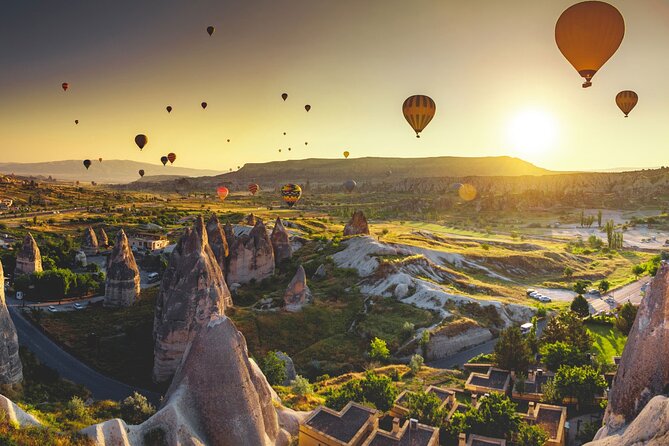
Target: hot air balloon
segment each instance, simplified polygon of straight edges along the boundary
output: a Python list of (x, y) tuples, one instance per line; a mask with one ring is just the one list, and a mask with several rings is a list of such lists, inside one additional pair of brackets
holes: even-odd
[(165, 166), (166, 165), (168, 161), (168, 157), (166, 156), (162, 156), (160, 159), (161, 163)]
[(620, 12), (613, 6), (607, 3), (599, 1), (585, 1), (571, 6), (564, 11), (558, 20), (555, 27), (555, 38), (558, 48), (585, 81), (582, 85), (584, 89), (592, 85), (592, 78), (597, 72), (613, 55), (619, 47), (623, 39), (625, 31), (624, 19)]
[(349, 151), (345, 151), (344, 150), (343, 155), (346, 159), (349, 157), (350, 153)]
[(311, 108), (311, 105), (307, 104), (308, 105), (304, 105), (306, 106), (304, 107), (307, 112), (309, 112)]
[(69, 87), (69, 83), (65, 82), (61, 84), (61, 86), (63, 90), (63, 91), (67, 91), (67, 90)]
[(351, 193), (357, 185), (357, 183), (353, 180), (348, 180), (343, 183), (343, 186), (348, 193)]
[(208, 104), (206, 103), (208, 102), (202, 102), (201, 105), (202, 108), (205, 109), (206, 109)]
[(288, 97), (288, 94), (286, 93), (282, 93), (282, 95), (281, 96), (284, 101), (286, 101)]
[(627, 118), (629, 114), (634, 108), (638, 102), (638, 95), (634, 91), (626, 90), (618, 93), (615, 99), (618, 106)]
[(284, 137), (287, 133), (285, 132), (283, 132)]
[(224, 201), (228, 195), (230, 193), (229, 192), (228, 188), (224, 186), (221, 186), (217, 188), (217, 194), (221, 201)]
[(278, 152), (281, 152), (283, 150), (279, 149), (278, 148)]
[(170, 113), (171, 113), (172, 109), (173, 109), (172, 106), (168, 105), (166, 108), (167, 112)]
[(403, 104), (402, 109), (405, 118), (416, 133), (416, 137), (420, 139), (420, 134), (430, 122), (433, 118), (436, 112), (436, 104), (430, 97), (423, 95), (415, 95), (406, 99)]
[(302, 194), (302, 190), (300, 186), (295, 184), (285, 184), (281, 189), (281, 194), (282, 198), (287, 205), (292, 208), (299, 200)]
[(176, 154), (174, 153), (169, 153), (167, 156), (167, 158), (172, 165), (176, 159)]
[(83, 164), (87, 170), (88, 170), (92, 163), (91, 162), (89, 159), (87, 159), (83, 161)]
[(101, 164), (103, 160), (103, 159), (104, 158), (100, 158), (98, 159)]
[(305, 144), (306, 147), (308, 144), (308, 142), (303, 143)]
[(229, 144), (231, 140), (229, 139), (227, 139), (227, 141)]
[(215, 30), (214, 26), (208, 26), (206, 30), (209, 35), (212, 36)]
[(288, 150), (289, 151), (293, 150), (289, 147)]
[(138, 172), (141, 178), (142, 177), (145, 175), (145, 171), (142, 169), (141, 168)]
[(259, 185), (254, 183), (252, 183), (248, 185), (248, 188), (249, 192), (253, 195), (255, 195), (259, 189)]
[(76, 120), (74, 121), (77, 126), (79, 122), (79, 120), (78, 119), (74, 119)]
[(138, 134), (135, 138), (135, 142), (140, 149), (141, 150), (143, 149), (148, 142), (148, 138), (146, 135), (142, 134)]

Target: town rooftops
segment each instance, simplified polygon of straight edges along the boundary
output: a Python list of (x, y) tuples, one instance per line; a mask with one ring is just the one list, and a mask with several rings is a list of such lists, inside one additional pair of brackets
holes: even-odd
[[(434, 386), (429, 386), (424, 393), (436, 395), (441, 402), (440, 408), (446, 407), (450, 408), (455, 402), (455, 391)], [(411, 392), (405, 390), (397, 397), (394, 403), (394, 407), (390, 411), (393, 416), (405, 417), (408, 413), (408, 409), (405, 407), (408, 401), (408, 397)]]
[(509, 371), (498, 369), (490, 367), (486, 373), (471, 373), (465, 384), (465, 390), (476, 391), (480, 393), (484, 393), (484, 391), (493, 391), (503, 393), (507, 392), (510, 384), (511, 374)]
[(308, 429), (322, 435), (328, 439), (333, 439), (340, 443), (345, 445), (352, 444), (354, 440), (359, 440), (370, 430), (370, 423), (377, 411), (350, 401), (340, 412), (321, 406), (303, 423)]
[(379, 429), (375, 429), (370, 436), (361, 446), (437, 446), (439, 443), (439, 429), (437, 428), (421, 424), (414, 420), (406, 420), (403, 426), (399, 427), (399, 421), (396, 417), (393, 421), (393, 430), (389, 432)]
[(549, 436), (549, 444), (563, 444), (564, 431), (567, 415), (567, 411), (566, 407), (545, 404), (541, 403), (536, 404), (531, 401), (528, 408), (528, 413), (523, 417), (527, 422), (541, 426), (546, 431)]
[(506, 440), (502, 439), (487, 437), (479, 435), (471, 434), (467, 437), (465, 433), (461, 433), (459, 437), (459, 441), (458, 446), (506, 446)]

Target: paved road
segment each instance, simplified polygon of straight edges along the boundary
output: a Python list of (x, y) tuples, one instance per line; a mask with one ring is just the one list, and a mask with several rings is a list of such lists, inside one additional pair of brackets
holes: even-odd
[[(603, 311), (609, 311), (629, 301), (635, 305), (639, 305), (642, 299), (646, 286), (651, 282), (652, 277), (646, 276), (637, 281), (613, 291), (610, 292), (600, 298), (587, 295), (586, 296), (594, 314)], [(615, 301), (611, 304), (605, 301), (610, 297)]]
[[(471, 359), (480, 354), (487, 354), (492, 353), (499, 338), (494, 338), (489, 341), (459, 352), (451, 356), (430, 362), (427, 363), (428, 366), (441, 369), (452, 369), (456, 367), (461, 367)], [(546, 324), (546, 319), (538, 322), (537, 336), (540, 335)]]
[(63, 378), (87, 387), (92, 393), (95, 399), (109, 399), (119, 401), (131, 395), (135, 390), (143, 394), (154, 404), (159, 403), (160, 396), (156, 393), (133, 387), (103, 375), (80, 361), (62, 349), (22, 316), (16, 308), (8, 308), (17, 330), (20, 344), (33, 352), (42, 363), (57, 370)]

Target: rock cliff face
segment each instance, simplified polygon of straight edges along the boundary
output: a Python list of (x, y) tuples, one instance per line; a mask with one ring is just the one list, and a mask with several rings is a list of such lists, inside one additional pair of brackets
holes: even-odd
[(227, 280), (228, 283), (237, 283), (241, 284), (248, 283), (252, 280), (260, 281), (274, 274), (275, 264), (273, 249), (270, 239), (263, 221), (258, 218), (256, 224), (248, 234), (243, 234), (234, 238), (230, 245), (230, 254), (228, 263)]
[(662, 396), (657, 396), (651, 399), (634, 421), (625, 429), (615, 433), (607, 432), (605, 427), (598, 433), (593, 441), (585, 444), (584, 446), (664, 446), (669, 445), (669, 398)]
[(106, 232), (103, 227), (99, 228), (99, 232), (98, 243), (100, 247), (108, 247), (109, 245), (109, 240)]
[(88, 226), (85, 230), (83, 235), (82, 244), (82, 250), (88, 255), (93, 255), (97, 254), (99, 250), (99, 246), (97, 237), (92, 227)]
[(227, 260), (229, 254), (229, 247), (226, 236), (224, 233), (217, 216), (213, 214), (207, 223), (206, 227), (209, 244), (216, 258), (218, 264), (225, 277)]
[[(19, 348), (17, 334), (6, 305), (5, 298), (4, 284), (0, 286), (0, 384), (11, 385), (21, 382), (23, 378), (22, 371), (22, 365), (19, 356)], [(0, 264), (0, 278), (4, 278), (4, 273), (1, 261)]]
[(359, 211), (355, 211), (350, 221), (346, 225), (344, 229), (344, 236), (361, 235), (361, 234), (368, 235), (370, 234), (368, 224), (363, 212), (358, 210)]
[(22, 247), (18, 254), (16, 259), (15, 276), (26, 274), (31, 274), (35, 272), (42, 272), (42, 261), (39, 248), (32, 235), (29, 232), (24, 239)]
[(615, 431), (634, 419), (654, 396), (664, 393), (669, 383), (669, 325), (669, 265), (663, 262), (642, 301), (635, 321), (629, 335), (609, 397), (609, 401), (604, 420), (609, 432)]
[(124, 307), (132, 305), (136, 300), (140, 293), (140, 274), (133, 254), (130, 248), (126, 233), (121, 229), (117, 235), (114, 247), (107, 261), (105, 296), (104, 305), (110, 307)]
[(116, 419), (87, 428), (82, 432), (88, 435), (100, 446), (144, 446), (143, 439), (148, 433), (160, 431), (164, 433), (164, 445), (264, 446), (287, 446), (292, 436), (297, 435), (300, 421), (304, 420), (309, 413), (298, 413), (282, 407), (278, 398), (256, 364), (248, 356), (245, 339), (227, 316), (214, 315), (201, 327), (186, 351), (165, 398), (165, 403), (155, 415), (139, 426), (127, 426), (123, 421)]
[(153, 377), (156, 382), (166, 382), (171, 378), (181, 361), (184, 352), (200, 327), (206, 324), (212, 315), (223, 315), (226, 308), (232, 305), (231, 295), (223, 278), (223, 274), (209, 245), (203, 218), (196, 219), (193, 229), (188, 229), (179, 241), (170, 258), (168, 267), (164, 274), (157, 302), (154, 323), (154, 362)]
[(306, 274), (302, 265), (300, 265), (295, 275), (289, 284), (284, 296), (285, 307), (286, 311), (293, 312), (299, 311), (302, 307), (310, 302), (312, 298), (311, 292), (306, 283)]
[(0, 395), (0, 417), (5, 416), (5, 419), (11, 423), (15, 423), (21, 427), (28, 427), (39, 426), (42, 424), (33, 415), (29, 414), (3, 395)]
[(282, 261), (290, 258), (292, 254), (292, 250), (288, 234), (280, 218), (277, 218), (271, 234), (271, 240), (273, 248), (275, 261), (278, 266)]

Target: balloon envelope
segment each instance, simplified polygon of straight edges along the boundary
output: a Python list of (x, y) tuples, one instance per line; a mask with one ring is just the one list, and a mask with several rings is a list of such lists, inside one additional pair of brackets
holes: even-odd
[(167, 156), (162, 156), (160, 159), (162, 164), (165, 166), (167, 164), (168, 160)]
[(254, 195), (258, 192), (259, 188), (259, 185), (254, 183), (252, 183), (248, 185), (248, 189), (251, 194)]
[(229, 192), (228, 188), (224, 186), (221, 186), (217, 188), (217, 194), (221, 201), (226, 200), (224, 199), (228, 196)]
[(142, 169), (141, 168), (138, 172), (141, 178), (142, 177), (145, 175), (145, 171)]
[(103, 158), (100, 158), (98, 159), (100, 163), (103, 161)]
[(137, 136), (136, 134), (135, 141), (136, 145), (141, 149), (139, 150), (143, 149), (148, 142), (148, 138), (146, 135), (142, 134), (138, 134)]
[(354, 180), (348, 180), (344, 182), (343, 185), (346, 191), (350, 193), (351, 192), (353, 191), (357, 184)]
[(167, 112), (170, 113), (171, 113), (172, 109), (173, 109), (171, 105), (170, 107), (169, 104), (166, 108)]
[(207, 33), (211, 36), (212, 36), (215, 30), (216, 29), (212, 26), (208, 26), (207, 29)]
[(65, 82), (61, 84), (61, 86), (63, 90), (63, 91), (67, 91), (67, 90), (69, 87), (69, 83)]
[(350, 153), (349, 151), (344, 151), (343, 154), (344, 157), (347, 158), (349, 157)]
[(202, 102), (201, 105), (202, 108), (205, 109), (206, 109), (208, 104), (206, 102)]
[(436, 104), (430, 97), (423, 95), (415, 95), (406, 99), (403, 104), (402, 109), (405, 118), (416, 133), (416, 137), (419, 138), (421, 133), (433, 118), (436, 112)]
[(626, 90), (618, 93), (615, 100), (617, 105), (624, 114), (626, 118), (638, 103), (638, 95), (634, 91)]
[(585, 81), (582, 86), (586, 88), (592, 85), (591, 80), (597, 72), (613, 55), (619, 47), (623, 39), (625, 31), (625, 25), (623, 16), (615, 7), (607, 3), (599, 1), (585, 1), (573, 5), (565, 10), (559, 18), (555, 27), (555, 38), (558, 48)]
[(87, 159), (83, 161), (83, 164), (87, 170), (88, 170), (91, 165), (91, 161), (88, 159)]
[(76, 125), (77, 124), (78, 126), (79, 120), (78, 119), (74, 121)]
[(169, 153), (167, 156), (167, 158), (172, 165), (176, 159), (176, 154), (174, 153)]
[(306, 106), (305, 104), (305, 109), (308, 113), (310, 111), (311, 107), (311, 106), (307, 104)]
[(302, 194), (302, 190), (300, 186), (296, 184), (289, 184), (282, 185), (281, 191), (281, 195), (283, 200), (288, 206), (292, 208), (300, 199)]
[(287, 99), (288, 95), (287, 93), (283, 93), (281, 96), (284, 101)]

